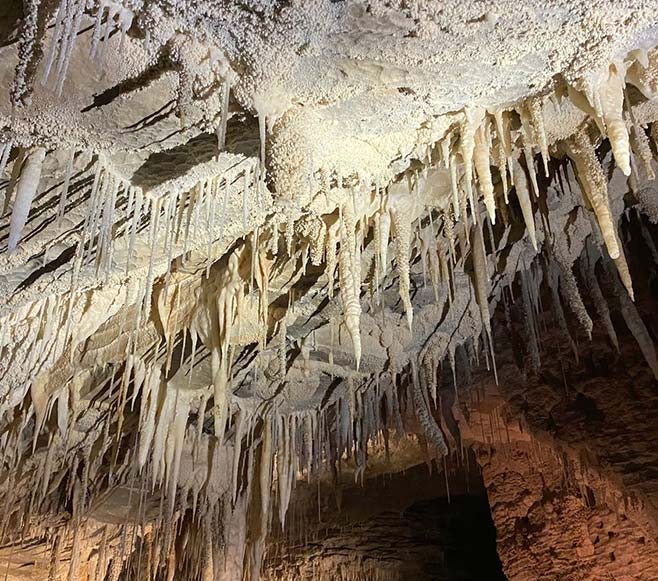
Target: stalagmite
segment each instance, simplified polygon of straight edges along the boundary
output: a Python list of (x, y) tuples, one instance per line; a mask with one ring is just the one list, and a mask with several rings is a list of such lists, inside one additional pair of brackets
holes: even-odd
[(47, 151), (41, 147), (36, 147), (28, 154), (21, 170), (20, 177), (16, 186), (16, 194), (9, 227), (8, 250), (10, 252), (14, 250), (20, 241), (23, 229), (27, 221), (33, 199), (36, 194), (38, 188), (41, 175), (42, 165)]

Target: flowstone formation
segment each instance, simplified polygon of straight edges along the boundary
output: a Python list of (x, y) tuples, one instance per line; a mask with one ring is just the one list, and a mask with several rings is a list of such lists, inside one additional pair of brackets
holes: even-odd
[[(491, 484), (504, 469), (493, 452), (514, 424), (486, 414), (492, 436), (476, 434), (474, 403), (489, 382), (520, 413), (514, 381), (533, 387), (547, 370), (546, 302), (551, 304), (552, 328), (578, 366), (592, 346), (603, 344), (633, 361), (653, 390), (658, 373), (655, 308), (658, 204), (655, 164), (658, 130), (658, 6), (654, 1), (405, 3), (379, 1), (49, 0), (5, 0), (0, 10), (0, 449), (0, 560), (7, 579), (91, 580), (176, 579), (228, 580), (335, 575), (335, 561), (283, 551), (290, 504), (313, 504), (311, 490), (345, 486), (428, 462), (446, 476), (477, 453), (499, 534), (499, 551), (508, 579), (523, 579), (548, 561), (540, 556), (519, 568), (514, 536), (493, 504), (503, 488)], [(643, 537), (635, 579), (653, 579), (656, 532), (652, 495), (621, 479), (595, 493), (607, 505), (593, 515), (580, 507), (584, 479), (552, 479), (549, 488), (571, 485), (563, 495), (582, 522), (623, 514), (636, 527), (622, 538)], [(588, 545), (591, 566), (545, 570), (556, 579), (621, 578), (619, 571)], [(519, 446), (510, 445), (526, 480), (539, 427), (526, 418)], [(366, 572), (357, 560), (341, 564), (344, 579), (398, 579), (402, 573), (385, 563)], [(542, 457), (545, 472), (591, 470), (587, 459), (560, 461)], [(520, 411), (542, 406), (545, 390), (527, 390)], [(508, 493), (514, 499), (524, 478), (516, 478)], [(548, 536), (563, 534), (541, 521)], [(618, 447), (622, 431), (605, 443)], [(638, 478), (653, 479), (650, 467)]]

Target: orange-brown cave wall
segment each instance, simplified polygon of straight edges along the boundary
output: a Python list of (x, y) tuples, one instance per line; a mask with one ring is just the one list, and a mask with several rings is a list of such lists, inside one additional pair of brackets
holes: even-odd
[[(490, 372), (474, 372), (470, 389), (451, 410), (459, 428), (464, 443), (473, 447), (481, 469), (496, 530), (497, 550), (509, 581), (658, 580), (658, 384), (638, 345), (620, 313), (620, 304), (609, 288), (613, 281), (600, 275), (620, 345), (617, 353), (586, 294), (582, 295), (595, 323), (591, 341), (569, 321), (569, 330), (579, 351), (576, 359), (569, 340), (556, 322), (550, 294), (545, 287), (541, 291), (542, 311), (539, 318), (541, 367), (532, 370), (522, 300), (508, 301), (505, 309), (500, 304), (495, 316), (498, 384)], [(631, 266), (636, 288), (635, 305), (655, 346), (658, 308), (654, 295), (656, 280), (654, 264), (643, 269), (639, 255)]]

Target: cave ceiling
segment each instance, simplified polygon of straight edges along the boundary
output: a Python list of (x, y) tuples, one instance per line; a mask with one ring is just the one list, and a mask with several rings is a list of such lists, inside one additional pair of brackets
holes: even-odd
[[(131, 548), (152, 543), (165, 555), (188, 509), (199, 519), (199, 564), (162, 559), (152, 572), (177, 567), (182, 579), (195, 579), (220, 558), (215, 545), (241, 546), (228, 579), (259, 575), (267, 531), (283, 524), (297, 481), (336, 478), (329, 466), (343, 465), (340, 476), (352, 481), (387, 471), (383, 457), (391, 455), (397, 472), (433, 457), (438, 463), (460, 446), (438, 413), (442, 384), (458, 392), (467, 367), (484, 366), (497, 379), (497, 311), (514, 299), (524, 302), (528, 337), (539, 338), (540, 285), (560, 304), (558, 322), (587, 338), (600, 329), (619, 344), (596, 274), (603, 269), (646, 365), (658, 376), (654, 341), (634, 307), (634, 283), (619, 224), (637, 209), (650, 223), (658, 220), (655, 162), (658, 113), (658, 3), (649, 0), (408, 2), (384, 1), (5, 0), (0, 8), (0, 363), (0, 448), (2, 453), (3, 537), (10, 544), (22, 535), (48, 546), (48, 557), (24, 559), (45, 575), (92, 579), (83, 563), (94, 558), (96, 579), (118, 579)], [(526, 364), (535, 370), (542, 364), (531, 340)], [(406, 439), (422, 440), (421, 454)], [(388, 431), (407, 437), (389, 443)], [(574, 267), (583, 255), (589, 268)]]

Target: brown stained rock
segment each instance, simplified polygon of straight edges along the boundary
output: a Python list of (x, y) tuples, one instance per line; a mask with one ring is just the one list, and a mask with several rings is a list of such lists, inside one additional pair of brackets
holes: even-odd
[[(624, 328), (620, 338), (621, 355), (616, 357), (607, 343), (604, 329), (596, 324), (592, 342), (581, 342), (579, 364), (569, 357), (568, 341), (545, 313), (542, 364), (539, 375), (527, 375), (514, 365), (506, 342), (499, 342), (499, 386), (487, 375), (478, 377), (469, 398), (462, 400), (460, 408), (452, 410), (464, 438), (476, 448), (496, 528), (498, 551), (506, 574), (511, 581), (648, 580), (658, 579), (658, 544), (657, 540), (658, 474), (658, 397), (654, 378), (631, 334)], [(646, 320), (653, 316), (650, 303), (640, 298)]]

